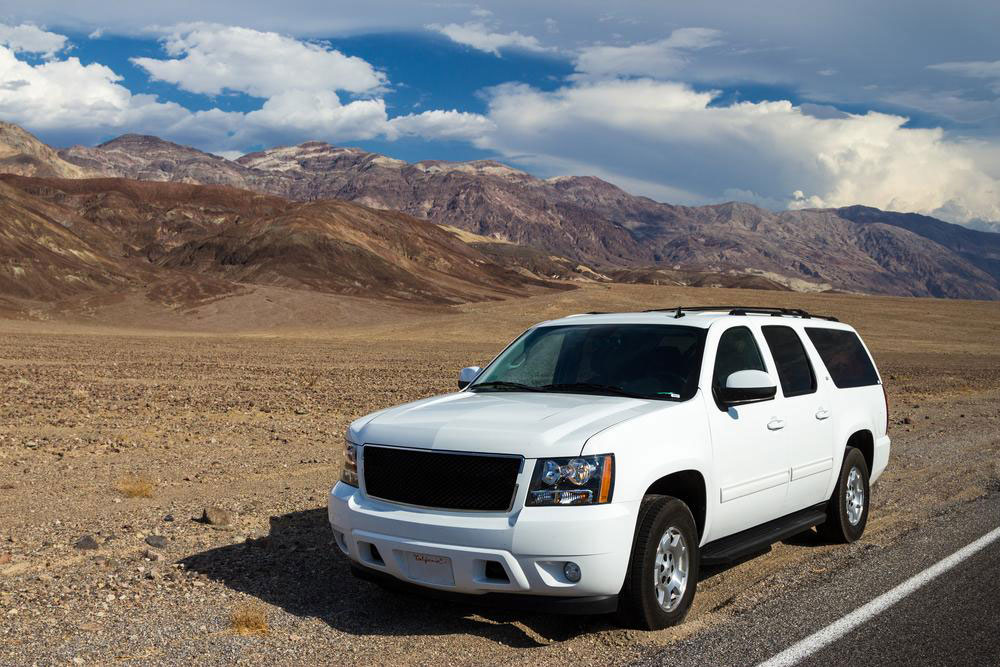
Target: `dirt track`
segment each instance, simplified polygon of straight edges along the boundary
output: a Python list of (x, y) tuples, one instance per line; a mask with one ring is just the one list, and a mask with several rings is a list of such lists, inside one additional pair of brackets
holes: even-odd
[[(430, 312), (411, 309), (395, 316), (384, 307), (377, 318), (346, 307), (327, 318), (309, 311), (307, 329), (254, 331), (254, 308), (159, 317), (157, 323), (177, 331), (102, 328), (109, 319), (92, 313), (87, 323), (0, 322), (0, 516), (0, 664), (144, 662), (209, 664), (230, 663), (530, 664), (543, 660), (619, 665), (748, 610), (805, 579), (838, 569), (898, 539), (945, 509), (974, 499), (1000, 484), (1000, 306), (990, 303), (617, 286)], [(488, 614), (393, 595), (349, 577), (345, 561), (331, 547), (323, 502), (340, 466), (342, 432), (352, 417), (388, 405), (452, 389), (459, 366), (484, 362), (507, 340), (534, 321), (573, 312), (721, 301), (798, 305), (839, 316), (859, 327), (878, 359), (890, 393), (894, 448), (890, 467), (875, 491), (867, 538), (850, 547), (825, 547), (799, 538), (756, 560), (704, 577), (690, 620), (679, 629), (650, 633), (618, 630), (608, 620)], [(261, 607), (271, 628), (264, 636), (237, 636), (230, 627), (230, 613), (248, 601)], [(127, 498), (115, 487), (132, 478), (153, 482), (152, 498)], [(216, 527), (193, 521), (208, 506), (229, 511), (232, 525)], [(74, 546), (85, 535), (93, 536), (97, 549), (81, 550)], [(165, 548), (148, 545), (147, 536), (165, 536)]]

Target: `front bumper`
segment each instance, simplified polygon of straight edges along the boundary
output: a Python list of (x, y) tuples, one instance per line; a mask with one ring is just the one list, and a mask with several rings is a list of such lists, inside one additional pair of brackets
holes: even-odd
[[(600, 506), (519, 508), (509, 513), (471, 513), (403, 507), (364, 496), (357, 488), (339, 483), (329, 493), (328, 514), (338, 547), (365, 572), (379, 573), (410, 584), (446, 592), (477, 595), (494, 594), (536, 595), (570, 598), (606, 598), (617, 595), (623, 583), (632, 544), (638, 503), (614, 503)], [(414, 564), (415, 555), (449, 559), (431, 572)], [(566, 560), (579, 564), (582, 574), (580, 582), (568, 582), (562, 571)], [(487, 563), (499, 563), (506, 578), (488, 577)]]

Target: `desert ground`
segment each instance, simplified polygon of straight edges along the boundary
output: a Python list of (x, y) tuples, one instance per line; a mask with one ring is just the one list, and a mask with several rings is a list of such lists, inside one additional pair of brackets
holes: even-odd
[[(343, 297), (321, 297), (268, 288), (182, 311), (157, 310), (137, 300), (90, 304), (86, 309), (0, 319), (0, 664), (566, 664), (627, 664), (699, 635), (812, 578), (835, 576), (950, 510), (1000, 490), (1000, 304), (987, 302), (597, 284), (568, 292), (451, 307), (398, 306)], [(680, 304), (729, 303), (794, 306), (837, 316), (858, 328), (876, 356), (889, 394), (893, 451), (888, 470), (873, 491), (873, 506), (866, 536), (851, 546), (825, 546), (805, 536), (777, 545), (769, 554), (728, 569), (703, 572), (695, 607), (682, 627), (653, 633), (617, 629), (612, 619), (489, 612), (401, 596), (352, 578), (326, 524), (325, 495), (340, 473), (343, 430), (353, 418), (382, 407), (453, 389), (459, 367), (487, 362), (504, 343), (534, 322), (575, 312), (642, 309)], [(219, 525), (198, 521), (207, 508)]]

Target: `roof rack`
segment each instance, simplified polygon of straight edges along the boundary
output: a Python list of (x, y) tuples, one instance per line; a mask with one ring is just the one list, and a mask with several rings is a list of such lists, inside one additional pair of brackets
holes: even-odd
[(820, 319), (837, 322), (837, 318), (832, 316), (811, 314), (803, 309), (791, 308), (748, 306), (679, 306), (668, 308), (650, 309), (643, 312), (674, 312), (674, 319), (684, 317), (686, 312), (724, 312), (730, 315), (743, 316), (752, 314), (759, 315), (769, 315), (773, 317), (798, 317), (804, 319)]

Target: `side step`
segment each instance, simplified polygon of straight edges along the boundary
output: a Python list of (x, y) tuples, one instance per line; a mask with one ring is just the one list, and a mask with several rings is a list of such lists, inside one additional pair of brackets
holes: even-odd
[(702, 565), (726, 565), (731, 564), (749, 555), (759, 554), (768, 551), (771, 544), (800, 533), (826, 521), (825, 503), (814, 507), (805, 509), (709, 543), (702, 547), (700, 561)]

